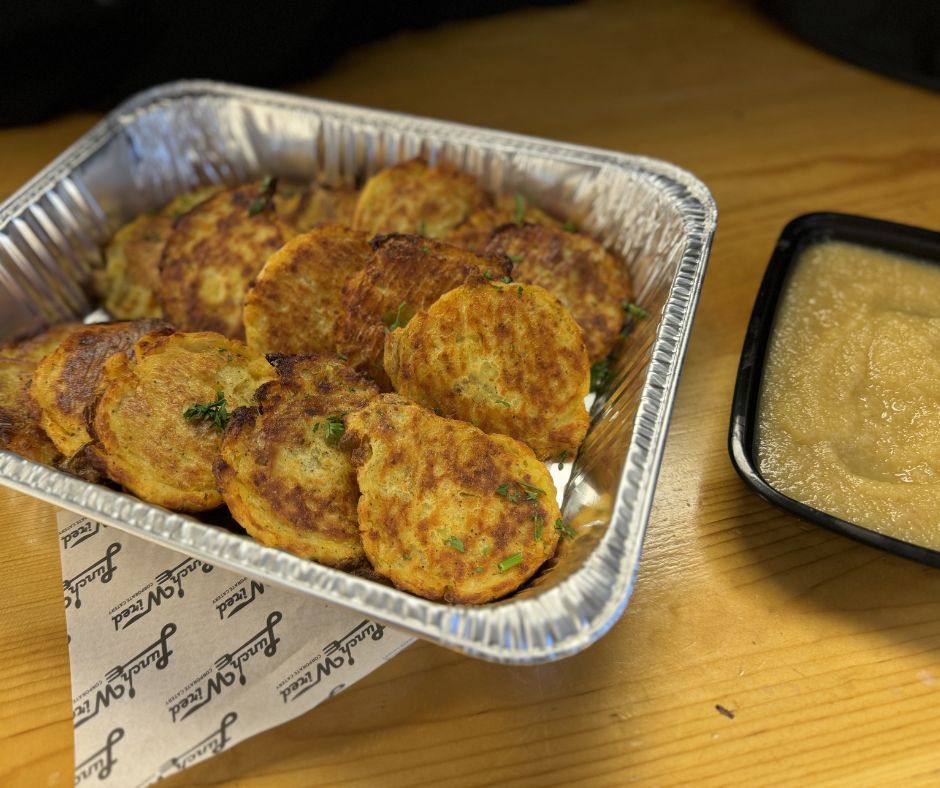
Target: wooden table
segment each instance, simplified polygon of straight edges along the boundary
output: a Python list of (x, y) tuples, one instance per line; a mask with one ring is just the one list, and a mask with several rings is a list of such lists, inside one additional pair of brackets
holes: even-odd
[[(940, 572), (854, 544), (767, 507), (737, 479), (726, 454), (726, 433), (736, 364), (754, 293), (776, 237), (788, 219), (805, 212), (836, 208), (940, 229), (940, 96), (859, 70), (808, 48), (759, 15), (749, 3), (715, 2), (611, 3), (526, 11), (392, 38), (347, 55), (323, 78), (296, 88), (303, 93), (656, 156), (689, 168), (709, 184), (719, 203), (719, 227), (677, 402), (636, 590), (624, 617), (601, 642), (572, 659), (536, 668), (508, 668), (478, 662), (420, 643), (323, 707), (186, 772), (169, 785), (303, 785), (680, 784), (936, 781), (940, 727)], [(0, 489), (0, 784), (69, 785), (73, 766), (69, 674), (61, 587), (51, 507)], [(97, 119), (79, 114), (33, 128), (0, 131), (0, 196), (13, 190)]]

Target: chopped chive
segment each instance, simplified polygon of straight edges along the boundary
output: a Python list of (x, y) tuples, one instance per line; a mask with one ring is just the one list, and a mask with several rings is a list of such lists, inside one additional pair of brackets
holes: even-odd
[(567, 450), (563, 450), (560, 455), (556, 458), (557, 466), (559, 470), (563, 469), (564, 464), (568, 453)]
[(540, 514), (536, 513), (533, 517), (533, 519), (535, 526), (534, 531), (535, 541), (541, 541), (543, 527), (544, 525), (544, 519)]
[(507, 408), (512, 408), (511, 403), (505, 400), (496, 397), (495, 402), (498, 404)]
[(483, 272), (483, 274), (484, 278), (490, 281), (494, 280), (493, 279), (493, 276), (491, 272), (487, 270)]
[(515, 196), (515, 208), (513, 220), (516, 224), (520, 224), (524, 221), (526, 209), (526, 200), (522, 195), (517, 193)]
[(524, 254), (517, 254), (515, 255), (511, 254), (506, 256), (515, 264), (521, 262), (524, 258)]
[(545, 491), (542, 489), (527, 482), (523, 480), (516, 480), (519, 485), (527, 490), (530, 490), (544, 495)]
[(504, 284), (508, 284), (512, 283), (513, 280), (508, 276), (503, 276), (500, 281), (504, 283)]
[(576, 533), (574, 530), (564, 519), (558, 518), (555, 522), (555, 529), (564, 537), (572, 539), (576, 537)]
[(316, 422), (312, 428), (312, 432), (315, 433), (319, 430), (320, 424), (319, 422)]
[(572, 233), (577, 232), (577, 226), (571, 221), (569, 220), (564, 223), (563, 228), (566, 231)]
[(444, 542), (449, 546), (454, 549), (462, 553), (466, 552), (465, 551), (465, 546), (462, 540), (456, 537), (451, 536)]
[(520, 498), (518, 493), (509, 489), (509, 483), (500, 484), (496, 489), (496, 493), (504, 497), (509, 501), (513, 503), (519, 502)]
[(402, 321), (402, 312), (408, 302), (402, 301), (398, 306), (394, 321), (388, 326), (388, 331), (391, 332), (405, 325)]
[(522, 563), (523, 559), (523, 553), (516, 553), (506, 558), (498, 563), (498, 568), (501, 573), (512, 567)]
[(648, 311), (637, 305), (631, 302), (624, 301), (621, 305), (624, 311), (625, 311), (632, 317), (636, 319), (645, 319), (649, 317)]
[(523, 294), (523, 287), (519, 286), (517, 289), (517, 294), (521, 297)]

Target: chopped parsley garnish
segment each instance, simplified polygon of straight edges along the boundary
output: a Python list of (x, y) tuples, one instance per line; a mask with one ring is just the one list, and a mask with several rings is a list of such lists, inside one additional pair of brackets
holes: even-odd
[(564, 223), (563, 228), (566, 232), (572, 233), (577, 232), (577, 226), (571, 221), (569, 220)]
[(515, 196), (515, 208), (513, 220), (516, 224), (522, 224), (525, 218), (526, 204), (526, 200), (522, 195), (517, 193)]
[(264, 177), (261, 182), (259, 195), (252, 202), (249, 207), (249, 216), (252, 217), (272, 207), (273, 207), (273, 198), (276, 192), (277, 178), (273, 177), (269, 175)]
[(519, 254), (513, 255), (511, 254), (506, 256), (508, 256), (509, 260), (515, 264), (521, 262), (524, 258), (524, 254)]
[(555, 522), (555, 529), (564, 537), (572, 539), (576, 537), (576, 533), (574, 530), (564, 519), (558, 518)]
[(500, 398), (495, 398), (495, 402), (500, 405), (507, 408), (512, 408), (511, 404), (507, 401)]
[(523, 557), (522, 553), (516, 553), (499, 562), (497, 566), (500, 572), (504, 572), (510, 568), (523, 562)]
[(465, 551), (465, 546), (462, 540), (456, 537), (451, 536), (444, 542), (449, 546), (454, 549), (462, 553), (466, 552)]
[(559, 456), (554, 461), (557, 462), (557, 466), (559, 470), (563, 469), (564, 464), (566, 460), (568, 454), (567, 450), (563, 450)]
[(399, 328), (404, 326), (407, 320), (403, 321), (402, 318), (402, 313), (407, 304), (404, 300), (398, 306), (394, 320), (388, 327), (388, 331), (391, 332)]
[(590, 375), (590, 390), (595, 392), (603, 390), (609, 382), (612, 376), (612, 372), (609, 358), (605, 358), (594, 363), (591, 368)]
[(636, 319), (647, 319), (649, 315), (648, 311), (637, 305), (631, 302), (624, 301), (621, 305), (623, 309), (627, 314)]
[(537, 513), (533, 515), (534, 527), (534, 536), (536, 541), (541, 541), (543, 528), (544, 524), (544, 519), (541, 514)]
[(509, 501), (513, 503), (518, 503), (520, 499), (520, 493), (509, 490), (509, 483), (503, 483), (496, 488), (496, 493), (504, 497)]
[(192, 421), (199, 420), (208, 422), (218, 430), (224, 429), (231, 416), (226, 407), (226, 400), (223, 392), (219, 390), (214, 401), (205, 403), (196, 403), (187, 408), (183, 414), (184, 418)]
[(335, 445), (338, 443), (345, 431), (344, 417), (347, 414), (344, 413), (328, 416), (324, 422), (325, 440), (329, 443)]

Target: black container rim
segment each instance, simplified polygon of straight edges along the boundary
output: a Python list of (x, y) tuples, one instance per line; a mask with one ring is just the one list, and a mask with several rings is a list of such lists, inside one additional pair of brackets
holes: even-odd
[(793, 264), (807, 247), (828, 240), (844, 241), (917, 258), (940, 265), (940, 233), (922, 228), (863, 216), (828, 212), (803, 214), (786, 225), (777, 241), (760, 285), (745, 335), (733, 394), (728, 449), (733, 466), (745, 483), (767, 502), (793, 515), (860, 542), (906, 558), (940, 568), (940, 552), (877, 532), (827, 513), (785, 495), (768, 483), (759, 472), (756, 459), (755, 433), (764, 363), (780, 297)]

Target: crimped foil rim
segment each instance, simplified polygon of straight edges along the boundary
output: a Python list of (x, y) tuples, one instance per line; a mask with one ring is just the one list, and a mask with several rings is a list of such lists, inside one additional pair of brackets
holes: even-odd
[(666, 431), (717, 218), (715, 203), (705, 184), (686, 171), (668, 162), (447, 122), (206, 81), (180, 81), (149, 89), (124, 102), (0, 206), (0, 229), (117, 134), (127, 122), (161, 102), (210, 96), (284, 108), (314, 110), (321, 116), (346, 123), (352, 113), (367, 122), (454, 140), (470, 140), (496, 151), (515, 152), (521, 149), (558, 160), (641, 170), (676, 202), (687, 239), (658, 327), (609, 526), (582, 566), (556, 585), (525, 599), (512, 599), (480, 607), (440, 604), (261, 545), (252, 540), (206, 524), (0, 450), (0, 483), (62, 507), (239, 572), (256, 573), (270, 581), (376, 617), (433, 642), (481, 659), (508, 664), (536, 664), (567, 657), (587, 647), (610, 629), (625, 608), (632, 591), (666, 437)]

